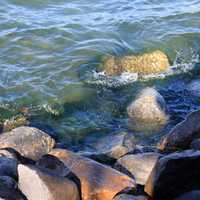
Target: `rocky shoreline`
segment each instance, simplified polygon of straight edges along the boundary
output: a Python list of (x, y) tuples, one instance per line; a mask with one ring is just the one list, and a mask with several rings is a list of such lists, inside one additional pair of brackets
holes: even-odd
[(63, 149), (57, 149), (55, 140), (46, 133), (36, 128), (26, 126), (22, 126), (0, 135), (0, 195), (1, 199), (16, 200), (75, 200), (163, 200), (173, 200), (200, 199), (200, 174), (199, 170), (200, 164), (200, 127), (199, 123), (200, 115), (200, 109), (189, 114), (185, 120), (177, 125), (158, 143), (157, 148), (146, 152), (144, 148), (138, 147), (131, 135), (124, 132), (105, 137), (96, 146), (98, 152), (92, 153), (80, 152), (76, 153)]

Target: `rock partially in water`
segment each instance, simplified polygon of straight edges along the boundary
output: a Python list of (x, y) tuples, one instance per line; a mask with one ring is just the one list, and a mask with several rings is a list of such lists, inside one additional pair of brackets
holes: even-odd
[(57, 158), (61, 161), (80, 179), (82, 196), (82, 200), (94, 200), (92, 199), (101, 200), (112, 200), (115, 196), (115, 195), (124, 190), (129, 189), (134, 189), (136, 185), (135, 184), (134, 180), (123, 174), (109, 167), (96, 162), (92, 160), (78, 155), (69, 151), (60, 149), (54, 149), (49, 154)]
[(193, 95), (199, 97), (200, 97), (200, 80), (196, 80), (192, 81), (187, 87), (187, 90)]
[(199, 170), (200, 168), (200, 151), (187, 150), (180, 153), (173, 153), (163, 157), (158, 161), (151, 174), (146, 184), (145, 189), (146, 193), (151, 196), (155, 200), (159, 200), (161, 199), (170, 200), (184, 193), (199, 187), (200, 174)]
[(194, 190), (192, 191), (191, 191), (179, 196), (178, 198), (174, 199), (175, 200), (199, 200), (200, 198), (200, 190)]
[(170, 132), (170, 133), (163, 138), (162, 139), (159, 143), (157, 148), (163, 151), (171, 151), (179, 149), (186, 149), (190, 148), (190, 145), (193, 140), (200, 137), (200, 110), (198, 110), (191, 113), (187, 116), (185, 120), (175, 126)]
[(154, 153), (144, 153), (140, 154), (136, 154), (126, 155), (118, 160), (116, 164), (116, 168), (120, 170), (125, 172), (126, 169), (136, 180), (136, 183), (141, 185), (145, 185), (148, 178), (151, 173), (151, 172), (156, 164), (156, 163), (161, 155), (162, 154)]
[(4, 133), (0, 136), (0, 148), (10, 148), (14, 149), (18, 152), (23, 156), (29, 158), (33, 160), (37, 160), (42, 156), (48, 153), (54, 147), (55, 141), (49, 135), (42, 131), (36, 128), (30, 127), (26, 127), (22, 126), (12, 130), (12, 131)]
[(163, 97), (153, 88), (145, 88), (139, 93), (134, 101), (128, 106), (127, 111), (129, 118), (129, 124), (131, 128), (137, 131), (150, 132), (159, 131), (168, 121), (167, 109), (165, 101)]
[(36, 168), (30, 166), (20, 165), (18, 166), (19, 180), (19, 187), (20, 189), (27, 198), (29, 200), (80, 200), (80, 195), (77, 186), (71, 181), (66, 178), (64, 178), (53, 176), (41, 171)]
[(105, 72), (108, 75), (119, 75), (123, 73), (124, 72), (134, 73), (138, 73), (140, 75), (145, 75), (158, 73), (166, 71), (169, 67), (170, 66), (168, 58), (166, 54), (161, 51), (157, 50), (150, 53), (146, 53), (141, 55), (137, 55), (125, 56), (121, 58), (117, 58), (113, 56), (105, 60), (103, 64)]

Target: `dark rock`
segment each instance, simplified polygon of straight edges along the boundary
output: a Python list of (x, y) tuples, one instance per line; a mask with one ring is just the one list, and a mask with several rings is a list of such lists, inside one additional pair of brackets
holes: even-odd
[(124, 190), (133, 189), (135, 188), (135, 184), (134, 180), (123, 174), (109, 167), (96, 162), (88, 158), (80, 156), (76, 154), (66, 150), (58, 149), (53, 149), (49, 154), (57, 158), (61, 161), (80, 179), (82, 195), (82, 200), (112, 200), (116, 194)]
[(30, 166), (20, 165), (18, 166), (19, 180), (19, 186), (20, 190), (24, 193), (28, 200), (78, 200), (80, 199), (80, 195), (77, 187), (74, 182), (71, 181), (66, 178), (63, 178), (50, 175), (36, 168)]
[(155, 200), (170, 200), (182, 194), (191, 190), (199, 189), (200, 171), (200, 151), (187, 150), (180, 153), (173, 153), (163, 157), (158, 161), (151, 174), (146, 184), (145, 189), (146, 193), (151, 196)]
[(43, 155), (47, 154), (54, 147), (55, 141), (47, 134), (40, 130), (36, 128), (28, 127), (21, 127), (14, 129), (11, 131), (0, 135), (0, 148), (12, 148), (19, 152), (22, 156), (24, 156), (33, 160), (37, 160)]
[(195, 190), (197, 191), (191, 191), (182, 195), (181, 195), (173, 200), (199, 200), (200, 198), (200, 190)]
[(137, 184), (144, 185), (145, 185), (148, 178), (151, 173), (151, 172), (155, 165), (161, 155), (162, 154), (154, 153), (144, 153), (140, 154), (134, 154), (126, 155), (118, 160), (115, 166), (118, 169), (123, 172), (124, 172), (128, 171), (135, 179)]
[(187, 149), (190, 147), (190, 143), (195, 139), (200, 137), (200, 122), (199, 124), (200, 118), (200, 109), (189, 114), (186, 119), (182, 122), (178, 124), (171, 130), (169, 134), (164, 137), (158, 145), (158, 149), (159, 149), (162, 151), (171, 151), (181, 149)]

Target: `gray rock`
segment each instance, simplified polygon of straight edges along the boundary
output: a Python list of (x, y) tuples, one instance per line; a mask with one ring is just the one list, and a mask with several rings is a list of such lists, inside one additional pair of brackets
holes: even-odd
[(166, 124), (168, 120), (167, 109), (165, 101), (163, 97), (153, 88), (145, 88), (139, 93), (134, 101), (128, 106), (127, 111), (129, 118), (129, 124), (131, 128), (137, 131), (140, 131), (149, 133), (153, 132), (158, 131)]
[(80, 199), (80, 195), (77, 187), (74, 182), (71, 181), (66, 178), (63, 178), (50, 175), (36, 168), (30, 166), (20, 165), (18, 166), (19, 180), (19, 187), (20, 189), (27, 198), (29, 200), (78, 200)]
[(182, 195), (181, 195), (173, 200), (199, 200), (200, 198), (200, 190), (193, 190), (195, 191), (191, 191)]
[(170, 200), (174, 198), (195, 188), (199, 188), (200, 173), (199, 168), (200, 170), (200, 151), (187, 150), (179, 153), (173, 153), (163, 157), (158, 161), (151, 174), (145, 186), (145, 190), (147, 194), (151, 196), (155, 200), (159, 200), (161, 199)]
[(182, 122), (178, 124), (172, 129), (168, 135), (167, 135), (159, 142), (158, 147), (161, 151), (171, 151), (183, 149), (189, 149), (190, 147), (191, 142), (195, 139), (200, 137), (200, 122), (199, 124), (200, 118), (200, 109), (189, 114), (186, 119)]
[(42, 156), (48, 153), (54, 147), (55, 141), (47, 134), (40, 130), (36, 128), (28, 127), (24, 127), (24, 126), (12, 130), (12, 131), (0, 135), (0, 148), (12, 148), (19, 152), (22, 156), (29, 158), (33, 160), (37, 160)]
[(154, 153), (142, 153), (140, 154), (134, 154), (126, 155), (118, 160), (115, 166), (118, 169), (124, 172), (128, 171), (136, 180), (136, 183), (141, 185), (145, 185), (148, 178), (151, 173), (151, 172), (155, 165), (161, 155), (162, 154)]

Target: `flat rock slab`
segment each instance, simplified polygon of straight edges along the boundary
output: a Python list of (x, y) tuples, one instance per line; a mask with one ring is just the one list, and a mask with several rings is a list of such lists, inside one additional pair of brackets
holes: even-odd
[(33, 160), (37, 160), (42, 156), (48, 153), (54, 147), (55, 141), (49, 135), (42, 131), (36, 128), (28, 127), (23, 126), (12, 130), (12, 131), (0, 135), (0, 148), (13, 148), (23, 156), (29, 158)]
[(66, 178), (63, 178), (50, 175), (41, 171), (36, 168), (30, 166), (20, 165), (18, 166), (19, 180), (19, 184), (18, 184), (20, 189), (27, 198), (29, 200), (80, 200), (80, 195), (77, 187), (74, 182), (71, 181)]
[(171, 200), (176, 197), (182, 194), (194, 189), (198, 189), (200, 185), (199, 183), (200, 177), (200, 151), (187, 150), (180, 153), (173, 153), (163, 157), (158, 161), (151, 174), (146, 184), (145, 189), (146, 193), (151, 196), (155, 200)]
[(186, 149), (190, 148), (190, 145), (193, 140), (197, 138), (200, 138), (200, 109), (189, 114), (186, 119), (182, 122), (178, 124), (172, 129), (168, 135), (164, 137), (158, 145), (158, 149), (162, 150), (163, 151), (171, 151), (179, 149)]
[(118, 160), (115, 166), (116, 168), (123, 172), (125, 169), (126, 170), (131, 173), (136, 180), (136, 183), (141, 185), (145, 185), (148, 178), (151, 173), (151, 172), (155, 165), (161, 155), (162, 154), (154, 153), (143, 153), (139, 154), (133, 154), (127, 155), (123, 157)]
[(83, 157), (69, 151), (60, 149), (55, 149), (50, 152), (50, 155), (54, 156), (64, 163), (77, 177), (80, 181), (81, 185), (82, 196), (82, 200), (112, 200), (115, 196), (117, 194), (122, 191), (126, 189), (131, 189), (135, 188), (135, 181), (127, 176), (109, 167), (96, 162), (88, 158)]

